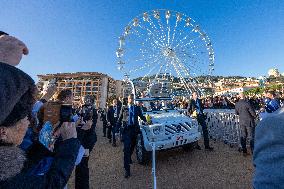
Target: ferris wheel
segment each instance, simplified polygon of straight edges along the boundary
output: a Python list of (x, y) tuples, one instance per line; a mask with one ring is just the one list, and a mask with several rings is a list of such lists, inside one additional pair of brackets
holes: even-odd
[(201, 77), (203, 82), (210, 82), (210, 76), (214, 70), (214, 51), (209, 37), (193, 19), (179, 12), (161, 9), (151, 11), (145, 12), (131, 20), (124, 30), (122, 34), (119, 38), (119, 44), (116, 52), (118, 69), (123, 73), (125, 82), (131, 80), (133, 81), (140, 82), (141, 90), (144, 86), (149, 92), (155, 86), (162, 93), (166, 92), (172, 95), (188, 95), (195, 91), (202, 93), (200, 89)]

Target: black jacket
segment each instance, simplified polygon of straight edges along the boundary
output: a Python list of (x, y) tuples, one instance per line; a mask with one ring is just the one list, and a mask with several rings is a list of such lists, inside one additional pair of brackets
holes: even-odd
[[(139, 116), (141, 120), (142, 119), (145, 123), (146, 121), (146, 119), (142, 112), (141, 108), (139, 106), (135, 105), (133, 105), (134, 107), (134, 124), (135, 126), (139, 126), (138, 118)], [(127, 123), (128, 123), (129, 113), (129, 107), (130, 106), (126, 105), (122, 107), (119, 115), (118, 122), (119, 123), (121, 123), (123, 121)]]
[(93, 130), (95, 128), (97, 123), (98, 115), (97, 111), (99, 111), (97, 109), (93, 107), (93, 117), (92, 115), (93, 123)]
[[(92, 119), (93, 121), (92, 127), (88, 130), (84, 130), (79, 127), (77, 129), (78, 138), (80, 141), (82, 145), (85, 149), (89, 149), (90, 152), (93, 148), (97, 140), (97, 137), (95, 129), (97, 121), (98, 116), (97, 114), (97, 110), (95, 108), (91, 107), (87, 107), (87, 108), (91, 109), (87, 111), (92, 111), (92, 117), (90, 117), (86, 116), (86, 119)], [(80, 115), (84, 117), (84, 115), (82, 114)], [(83, 120), (86, 121), (88, 120)]]
[(100, 120), (104, 123), (102, 124), (106, 124), (107, 123), (106, 114), (105, 110), (102, 110), (100, 114)]
[[(188, 113), (191, 115), (197, 108), (196, 101), (192, 99), (189, 104), (188, 107)], [(200, 114), (203, 115), (204, 113), (203, 114), (204, 106), (201, 101), (202, 100), (198, 99), (197, 100), (200, 106)]]
[(243, 126), (254, 126), (254, 119), (256, 118), (256, 114), (255, 111), (249, 102), (245, 101), (247, 100), (240, 99), (236, 104), (235, 107), (235, 111), (238, 116), (239, 114), (240, 125)]
[[(0, 181), (0, 188), (11, 189), (59, 189), (64, 188), (68, 181), (75, 166), (75, 161), (79, 150), (80, 144), (78, 139), (73, 138), (63, 141), (56, 151), (53, 157), (54, 159), (48, 172), (41, 176), (31, 174), (31, 171), (35, 165), (36, 161), (28, 158), (25, 162), (22, 169), (19, 170), (19, 173), (14, 176), (6, 178)], [(0, 158), (6, 158), (6, 161), (12, 161), (11, 157), (5, 157), (9, 153), (3, 153), (6, 151), (11, 149), (8, 148), (14, 148), (15, 151), (18, 151), (19, 149), (15, 147), (4, 147), (4, 149), (1, 149), (1, 154), (2, 153)], [(17, 161), (18, 165), (15, 165), (5, 171), (9, 172), (12, 168), (22, 167), (20, 164), (23, 162)], [(32, 154), (36, 154), (39, 152), (29, 152)], [(3, 173), (6, 175), (9, 173)]]
[(110, 106), (108, 109), (107, 116), (107, 121), (111, 123), (111, 125), (115, 125), (118, 119), (120, 112), (121, 108), (122, 107), (117, 105), (116, 108), (117, 106), (117, 115), (116, 119), (114, 116), (115, 112), (115, 110), (114, 106)]

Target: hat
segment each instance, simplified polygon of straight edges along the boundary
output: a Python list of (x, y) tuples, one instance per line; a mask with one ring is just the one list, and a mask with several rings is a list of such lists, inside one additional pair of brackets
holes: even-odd
[(3, 35), (10, 35), (2, 31), (0, 31), (0, 36)]
[(12, 126), (18, 121), (24, 118), (30, 114), (34, 103), (34, 97), (35, 85), (33, 79), (28, 75), (19, 69), (13, 66), (4, 63), (0, 63), (0, 122), (0, 126), (6, 126), (4, 127)]

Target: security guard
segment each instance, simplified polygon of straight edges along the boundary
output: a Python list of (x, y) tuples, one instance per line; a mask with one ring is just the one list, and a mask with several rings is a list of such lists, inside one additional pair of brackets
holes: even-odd
[(112, 128), (112, 144), (115, 148), (116, 146), (116, 140), (115, 135), (117, 131), (117, 121), (121, 108), (122, 107), (118, 105), (118, 103), (117, 99), (114, 99), (113, 102), (112, 107), (111, 105), (108, 109), (107, 118), (109, 126)]
[[(195, 115), (199, 124), (202, 128), (203, 135), (204, 139), (204, 145), (206, 150), (212, 151), (214, 148), (209, 145), (209, 136), (207, 126), (205, 120), (205, 116), (203, 111), (204, 109), (203, 105), (201, 101), (198, 97), (198, 94), (195, 90), (192, 94), (192, 98), (189, 105), (188, 106), (188, 111), (189, 115)], [(201, 150), (201, 147), (198, 145), (195, 147), (200, 150)]]
[(134, 151), (136, 145), (137, 137), (137, 136), (140, 131), (140, 129), (138, 119), (138, 115), (146, 124), (146, 119), (143, 115), (140, 107), (136, 105), (134, 105), (134, 95), (132, 94), (128, 96), (128, 105), (124, 105), (121, 110), (120, 113), (118, 121), (120, 123), (122, 123), (123, 128), (123, 132), (124, 152), (124, 160), (125, 178), (129, 178), (130, 176), (130, 165), (132, 162), (131, 157)]

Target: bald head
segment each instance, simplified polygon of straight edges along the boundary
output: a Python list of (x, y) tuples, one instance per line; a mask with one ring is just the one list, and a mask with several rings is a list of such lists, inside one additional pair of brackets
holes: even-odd
[(23, 54), (26, 55), (30, 52), (29, 51), (27, 47), (23, 42), (16, 38), (5, 34), (1, 34), (3, 35), (0, 35), (0, 62), (6, 63), (13, 66), (17, 66), (20, 62)]
[(239, 93), (239, 97), (240, 99), (244, 99), (245, 97), (244, 93), (240, 92), (242, 93)]

